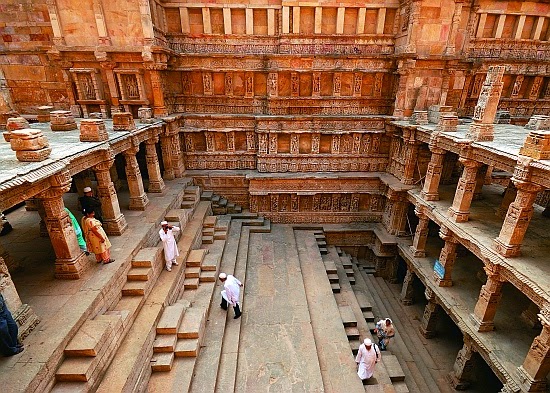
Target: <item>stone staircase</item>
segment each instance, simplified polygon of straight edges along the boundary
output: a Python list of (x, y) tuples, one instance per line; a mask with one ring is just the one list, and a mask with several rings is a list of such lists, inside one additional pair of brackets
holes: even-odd
[(242, 212), (243, 210), (241, 206), (237, 204), (230, 202), (225, 198), (221, 196), (216, 194), (212, 191), (203, 191), (201, 196), (201, 200), (206, 201), (212, 201), (212, 209), (214, 214), (218, 215), (233, 214), (237, 214)]

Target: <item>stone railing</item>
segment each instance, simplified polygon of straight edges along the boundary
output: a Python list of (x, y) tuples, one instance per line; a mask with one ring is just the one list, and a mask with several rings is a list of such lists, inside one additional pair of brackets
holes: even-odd
[(392, 39), (381, 36), (375, 36), (362, 38), (355, 36), (321, 37), (301, 37), (297, 36), (269, 37), (249, 37), (229, 38), (213, 36), (206, 37), (190, 37), (182, 35), (173, 35), (168, 37), (170, 49), (180, 53), (226, 53), (249, 54), (278, 54), (329, 55), (337, 54), (342, 55), (371, 55), (394, 54), (394, 43)]
[(486, 38), (481, 39), (473, 39), (465, 50), (465, 54), (471, 58), (498, 58), (502, 60), (527, 60), (550, 61), (550, 42), (546, 41), (524, 40)]

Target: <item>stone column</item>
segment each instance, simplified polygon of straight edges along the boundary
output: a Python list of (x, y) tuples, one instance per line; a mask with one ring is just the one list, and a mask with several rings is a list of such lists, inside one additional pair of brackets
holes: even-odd
[(462, 349), (458, 353), (453, 367), (453, 371), (449, 373), (449, 381), (452, 387), (456, 390), (466, 390), (474, 378), (475, 356), (474, 357), (475, 352), (472, 344), (472, 340), (469, 336), (464, 336), (464, 344)]
[(413, 244), (410, 249), (415, 257), (425, 257), (425, 248), (427, 240), (428, 234), (429, 217), (423, 213), (423, 211), (417, 207), (415, 209), (415, 214), (419, 217), (419, 222), (416, 228), (415, 233), (413, 240)]
[(452, 21), (445, 51), (445, 55), (453, 56), (455, 53), (455, 45), (457, 33), (460, 26), (460, 22), (461, 18), (463, 3), (464, 0), (454, 0), (455, 6)]
[(145, 208), (148, 204), (149, 200), (145, 192), (141, 175), (136, 155), (139, 150), (139, 147), (132, 147), (123, 152), (125, 160), (125, 170), (129, 189), (130, 197), (129, 210), (145, 210)]
[(165, 64), (149, 66), (150, 70), (149, 71), (151, 80), (151, 84), (153, 96), (153, 109), (154, 117), (158, 117), (167, 116), (168, 112), (165, 104), (163, 88), (163, 79), (160, 70), (167, 68)]
[(165, 185), (161, 175), (160, 169), (159, 162), (156, 149), (156, 144), (159, 140), (159, 136), (154, 136), (154, 137), (145, 141), (146, 151), (146, 156), (147, 168), (149, 179), (149, 185), (148, 192), (157, 193), (161, 193), (165, 189)]
[(414, 175), (415, 171), (416, 171), (418, 155), (419, 148), (420, 144), (415, 141), (414, 142), (404, 141), (404, 148), (405, 146), (404, 156), (405, 162), (404, 160), (403, 176), (401, 180), (403, 184), (410, 185), (415, 184)]
[(474, 190), (473, 199), (471, 200), (479, 200), (483, 199), (482, 192), (483, 185), (485, 184), (488, 167), (487, 165), (481, 165), (481, 166), (477, 172), (476, 178), (476, 182)]
[(452, 280), (452, 271), (456, 258), (456, 253), (458, 242), (454, 237), (452, 233), (448, 228), (441, 226), (440, 232), (440, 236), (445, 242), (445, 243), (440, 253), (439, 260), (436, 264), (439, 263), (439, 268), (434, 266), (434, 279), (437, 285), (441, 287), (449, 287), (453, 285)]
[(419, 329), (423, 336), (428, 339), (435, 337), (437, 333), (436, 329), (437, 327), (438, 315), (440, 311), (440, 307), (436, 300), (434, 292), (430, 288), (426, 288), (425, 295), (428, 302), (425, 308), (422, 319)]
[(461, 157), (459, 162), (463, 163), (464, 167), (461, 177), (459, 180), (452, 205), (449, 209), (448, 212), (451, 218), (458, 222), (463, 222), (468, 221), (468, 217), (470, 213), (470, 208), (475, 188), (477, 172), (479, 167), (481, 164), (477, 161)]
[(404, 49), (404, 53), (412, 54), (416, 53), (416, 45), (418, 34), (420, 28), (419, 24), (421, 1), (413, 0), (410, 5), (409, 18), (409, 24), (407, 30), (408, 33), (407, 38), (407, 44)]
[(438, 190), (443, 168), (443, 164), (445, 157), (445, 150), (436, 147), (438, 132), (433, 132), (430, 140), (429, 147), (432, 153), (430, 161), (428, 165), (423, 187), (421, 194), (422, 198), (428, 201), (435, 201), (439, 200)]
[(51, 176), (51, 187), (37, 196), (41, 199), (44, 208), (46, 225), (54, 251), (56, 255), (55, 268), (55, 277), (63, 279), (78, 279), (87, 267), (88, 260), (80, 249), (78, 243), (69, 214), (64, 210), (63, 194), (69, 190), (71, 185), (71, 178), (67, 172), (64, 172)]
[(388, 232), (393, 235), (400, 236), (405, 234), (405, 229), (408, 204), (406, 191), (397, 191), (390, 189), (388, 189), (386, 197), (387, 197), (386, 203), (382, 219), (382, 223)]
[(171, 180), (175, 178), (179, 178), (183, 176), (185, 169), (179, 136), (179, 128), (176, 122), (172, 122), (166, 126), (164, 134), (160, 136), (162, 156), (165, 171), (162, 177), (166, 180)]
[(550, 311), (546, 305), (538, 316), (542, 326), (542, 330), (539, 336), (536, 336), (523, 363), (518, 369), (518, 375), (520, 379), (522, 391), (531, 392), (547, 392), (547, 376), (550, 371)]
[(517, 194), (514, 202), (510, 204), (499, 235), (494, 242), (494, 246), (498, 253), (505, 257), (510, 257), (519, 256), (522, 242), (534, 211), (533, 205), (537, 195), (543, 188), (533, 183), (512, 179), (517, 189)]
[(127, 229), (128, 225), (123, 214), (121, 213), (115, 186), (111, 179), (110, 170), (114, 163), (114, 159), (111, 159), (100, 163), (93, 167), (98, 183), (98, 196), (101, 202), (104, 222), (103, 223), (103, 227), (108, 235), (120, 235)]
[(501, 291), (504, 280), (498, 272), (498, 265), (492, 266), (485, 266), (484, 269), (487, 275), (487, 282), (482, 286), (479, 297), (473, 312), (470, 316), (472, 321), (476, 327), (478, 332), (485, 332), (494, 330), (494, 317), (496, 313), (498, 304), (502, 295)]
[(497, 216), (504, 219), (511, 203), (516, 199), (517, 194), (517, 190), (513, 182), (510, 180), (504, 194), (503, 199), (496, 213)]
[(414, 289), (413, 285), (415, 273), (409, 268), (404, 279), (400, 296), (400, 300), (402, 304), (406, 305), (410, 305), (414, 303)]

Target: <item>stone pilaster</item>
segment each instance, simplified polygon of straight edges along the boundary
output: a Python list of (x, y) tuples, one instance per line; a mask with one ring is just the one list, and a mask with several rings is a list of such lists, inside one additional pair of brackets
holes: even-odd
[(417, 168), (418, 153), (420, 144), (415, 141), (404, 141), (404, 148), (405, 146), (404, 154), (405, 162), (404, 160), (403, 176), (401, 180), (403, 184), (410, 185), (415, 183), (414, 175)]
[(454, 237), (452, 233), (448, 228), (441, 226), (440, 233), (440, 237), (446, 242), (440, 252), (439, 261), (435, 264), (439, 263), (439, 270), (436, 265), (434, 269), (434, 279), (437, 285), (441, 287), (449, 287), (453, 285), (452, 280), (452, 272), (454, 264), (456, 260), (456, 253), (458, 242)]
[(125, 168), (130, 197), (129, 210), (145, 210), (146, 205), (150, 202), (144, 189), (143, 182), (136, 155), (139, 150), (139, 147), (133, 147), (123, 152), (125, 160)]
[(428, 301), (424, 311), (420, 327), (419, 328), (420, 331), (425, 338), (431, 338), (435, 337), (437, 333), (436, 328), (439, 315), (441, 308), (437, 302), (436, 303), (435, 295), (430, 288), (426, 288), (425, 295)]
[(496, 213), (497, 216), (504, 219), (511, 203), (516, 199), (517, 194), (517, 190), (513, 182), (510, 180), (508, 185), (504, 193), (503, 199)]
[(487, 165), (481, 165), (481, 166), (477, 172), (476, 178), (476, 182), (474, 190), (473, 199), (471, 200), (479, 200), (483, 199), (482, 192), (483, 185), (485, 184), (488, 167)]
[(471, 338), (464, 336), (464, 343), (463, 348), (459, 351), (453, 366), (453, 371), (448, 374), (448, 379), (452, 387), (457, 390), (465, 390), (469, 387), (475, 376), (474, 374), (475, 360), (476, 360)]
[(439, 200), (439, 195), (438, 190), (443, 168), (443, 164), (445, 157), (445, 150), (436, 147), (438, 133), (433, 133), (431, 137), (429, 145), (432, 155), (428, 165), (423, 187), (421, 194), (422, 198), (428, 201), (435, 201)]
[(415, 257), (425, 257), (425, 248), (427, 240), (428, 235), (428, 231), (429, 219), (422, 211), (422, 210), (417, 207), (415, 209), (415, 214), (419, 217), (419, 222), (416, 228), (415, 233), (413, 240), (413, 244), (410, 249)]
[(410, 305), (414, 303), (414, 289), (413, 284), (415, 276), (415, 273), (408, 269), (404, 279), (400, 296), (400, 300), (402, 304), (406, 305)]
[(485, 271), (487, 275), (487, 282), (482, 286), (479, 297), (473, 312), (470, 317), (478, 332), (485, 332), (494, 330), (494, 316), (496, 315), (497, 307), (502, 295), (502, 287), (504, 280), (498, 272), (498, 266), (485, 266)]
[(148, 175), (149, 179), (149, 183), (148, 192), (157, 193), (161, 193), (165, 188), (164, 180), (162, 178), (160, 170), (159, 162), (156, 149), (156, 144), (159, 140), (158, 135), (152, 138), (145, 141), (146, 151), (146, 158)]
[(468, 221), (468, 217), (470, 213), (470, 208), (474, 193), (476, 182), (476, 178), (478, 169), (481, 164), (479, 162), (461, 157), (459, 160), (463, 163), (464, 167), (463, 172), (457, 186), (452, 206), (450, 207), (448, 212), (451, 218), (458, 222), (463, 222)]
[(111, 179), (110, 169), (115, 161), (111, 159), (112, 160), (105, 161), (93, 167), (98, 184), (98, 196), (101, 202), (104, 222), (103, 223), (103, 227), (108, 235), (120, 235), (127, 229), (128, 225), (123, 214), (121, 213), (115, 186)]
[(494, 247), (500, 255), (507, 257), (512, 257), (520, 255), (520, 248), (534, 211), (533, 205), (537, 195), (542, 189), (541, 187), (529, 182), (520, 181), (512, 179), (517, 189), (517, 194), (514, 202), (510, 204), (499, 235), (494, 242)]
[(71, 179), (67, 171), (55, 175), (51, 177), (51, 187), (38, 195), (44, 207), (46, 225), (54, 251), (56, 255), (55, 268), (55, 277), (63, 279), (78, 279), (87, 267), (88, 260), (80, 249), (78, 243), (69, 214), (64, 210), (63, 194), (69, 190), (71, 185)]
[(382, 222), (388, 233), (399, 236), (405, 234), (406, 219), (408, 204), (406, 196), (406, 191), (396, 191), (389, 188), (386, 196), (387, 198), (385, 208), (382, 219)]
[(149, 66), (149, 70), (152, 90), (153, 96), (153, 113), (155, 117), (160, 117), (168, 115), (167, 109), (165, 105), (163, 86), (163, 80), (161, 70), (166, 68), (166, 64), (161, 64), (159, 65), (153, 65)]
[(538, 316), (542, 326), (542, 331), (533, 341), (525, 359), (522, 365), (518, 369), (518, 376), (521, 382), (522, 391), (531, 392), (547, 392), (547, 376), (550, 371), (550, 311), (546, 305)]
[(167, 125), (164, 134), (160, 136), (162, 156), (165, 171), (162, 177), (166, 180), (171, 180), (175, 178), (179, 178), (183, 176), (185, 169), (183, 158), (183, 154), (181, 149), (178, 130), (178, 126), (175, 122)]

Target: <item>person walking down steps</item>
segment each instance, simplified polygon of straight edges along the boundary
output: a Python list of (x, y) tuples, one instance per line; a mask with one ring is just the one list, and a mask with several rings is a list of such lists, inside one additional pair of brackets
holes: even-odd
[(224, 290), (221, 291), (221, 295), (222, 297), (220, 307), (225, 310), (227, 310), (230, 304), (234, 309), (235, 314), (234, 319), (236, 319), (240, 317), (242, 313), (239, 306), (240, 288), (244, 286), (238, 279), (231, 275), (227, 275), (226, 273), (220, 273), (219, 279), (224, 285)]
[(382, 351), (386, 351), (391, 339), (395, 336), (395, 330), (391, 318), (386, 318), (382, 319), (376, 323), (375, 332), (379, 340), (379, 346)]
[(372, 343), (371, 339), (366, 338), (360, 346), (355, 360), (358, 365), (358, 371), (357, 373), (359, 377), (363, 382), (364, 385), (367, 380), (373, 377), (375, 366), (381, 359), (381, 355), (379, 350), (376, 345)]
[(176, 226), (170, 226), (167, 221), (162, 221), (161, 224), (162, 228), (159, 230), (159, 234), (160, 238), (163, 243), (164, 254), (165, 260), (165, 266), (166, 270), (170, 272), (172, 269), (172, 265), (178, 266), (176, 259), (179, 255), (177, 244), (174, 236), (174, 232), (179, 232), (180, 228)]

